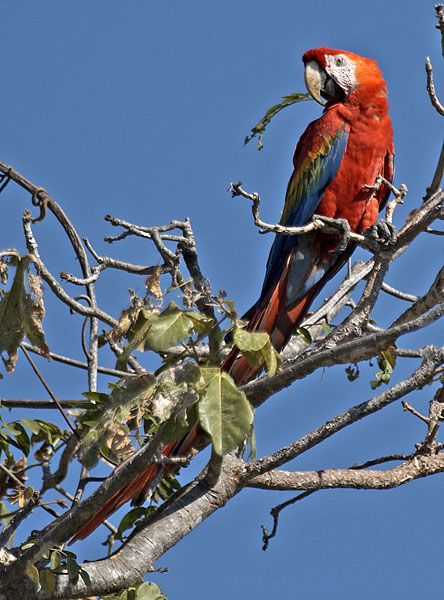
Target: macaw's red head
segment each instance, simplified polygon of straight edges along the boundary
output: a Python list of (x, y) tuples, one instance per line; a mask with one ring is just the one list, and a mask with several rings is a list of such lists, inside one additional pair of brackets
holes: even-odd
[(303, 61), (305, 65), (305, 81), (307, 89), (313, 99), (321, 104), (325, 104), (324, 100), (330, 104), (334, 104), (348, 101), (359, 103), (364, 102), (368, 103), (378, 98), (386, 98), (386, 85), (376, 62), (350, 52), (322, 47), (307, 51), (303, 56)]

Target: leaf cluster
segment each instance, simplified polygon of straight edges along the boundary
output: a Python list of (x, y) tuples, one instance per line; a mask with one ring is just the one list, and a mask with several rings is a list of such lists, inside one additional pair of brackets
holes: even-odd
[[(37, 592), (41, 589), (48, 595), (53, 594), (56, 586), (56, 574), (67, 574), (71, 585), (75, 586), (81, 577), (86, 586), (91, 586), (91, 581), (88, 572), (78, 563), (76, 554), (61, 548), (55, 548), (41, 557), (45, 560), (49, 561), (49, 568), (38, 569), (33, 565), (27, 568), (27, 576), (33, 581)], [(34, 545), (34, 540), (22, 545), (22, 551)]]
[[(163, 357), (163, 364), (156, 372), (122, 378), (113, 388), (110, 394), (91, 392), (86, 394), (92, 405), (79, 416), (81, 426), (88, 429), (83, 440), (83, 463), (91, 468), (100, 456), (119, 461), (126, 457), (119, 447), (131, 453), (130, 435), (139, 443), (151, 439), (162, 424), (162, 440), (165, 445), (182, 438), (197, 420), (210, 437), (215, 452), (222, 456), (237, 447), (252, 430), (253, 411), (243, 392), (239, 389), (228, 374), (208, 364), (208, 358), (196, 355), (195, 345), (209, 334), (213, 324), (212, 320), (198, 311), (185, 310), (172, 302), (161, 312), (154, 306), (144, 306), (144, 302), (135, 302), (133, 297), (132, 308), (122, 312), (118, 326), (109, 334), (114, 340), (118, 336), (126, 338), (129, 342), (117, 360), (117, 367), (124, 370), (134, 352), (154, 351)], [(227, 313), (233, 316), (234, 325), (233, 341), (254, 368), (264, 365), (270, 376), (282, 369), (282, 361), (271, 344), (268, 334), (249, 332), (239, 327), (234, 315), (233, 303), (227, 302)], [(181, 344), (184, 351), (181, 356), (169, 356), (168, 349)]]
[(135, 586), (131, 586), (127, 589), (123, 590), (119, 593), (103, 597), (99, 600), (167, 600), (166, 596), (162, 592), (160, 588), (155, 583), (149, 582), (145, 582)]

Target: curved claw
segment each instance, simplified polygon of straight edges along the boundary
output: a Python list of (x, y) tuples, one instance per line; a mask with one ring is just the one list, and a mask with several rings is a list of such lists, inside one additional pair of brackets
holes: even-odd
[(370, 240), (388, 248), (393, 246), (396, 244), (398, 236), (396, 227), (390, 222), (389, 222), (382, 218), (364, 231), (362, 234)]
[(343, 253), (349, 244), (350, 238), (351, 229), (348, 220), (344, 218), (331, 218), (320, 215), (314, 214), (311, 220), (320, 220), (332, 230), (339, 238), (339, 240), (336, 246), (334, 252), (336, 256)]

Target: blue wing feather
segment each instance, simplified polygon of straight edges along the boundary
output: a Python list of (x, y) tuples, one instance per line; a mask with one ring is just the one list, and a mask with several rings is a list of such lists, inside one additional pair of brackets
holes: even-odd
[[(306, 131), (296, 150), (294, 163), (300, 165), (298, 169), (294, 171), (287, 188), (285, 206), (280, 224), (287, 226), (300, 226), (306, 224), (316, 211), (326, 188), (335, 177), (341, 164), (347, 145), (349, 129), (345, 124), (335, 132), (323, 134), (322, 139), (318, 135), (312, 146), (301, 155), (303, 151), (307, 146), (307, 138), (310, 132)], [(297, 248), (297, 260), (293, 261), (290, 276), (289, 302), (295, 300), (297, 296), (302, 295), (306, 289), (322, 277), (323, 273), (322, 268), (314, 275), (315, 279), (310, 278), (309, 286), (303, 276), (309, 277), (308, 266), (310, 250), (305, 236), (290, 236), (282, 234), (276, 234), (267, 263), (265, 278), (258, 304), (280, 277), (290, 252)]]

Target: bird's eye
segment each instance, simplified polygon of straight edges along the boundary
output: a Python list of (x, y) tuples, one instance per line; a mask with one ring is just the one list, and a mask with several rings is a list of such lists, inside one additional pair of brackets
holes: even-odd
[(337, 66), (342, 66), (344, 63), (344, 58), (342, 57), (337, 57), (335, 60), (336, 67)]

